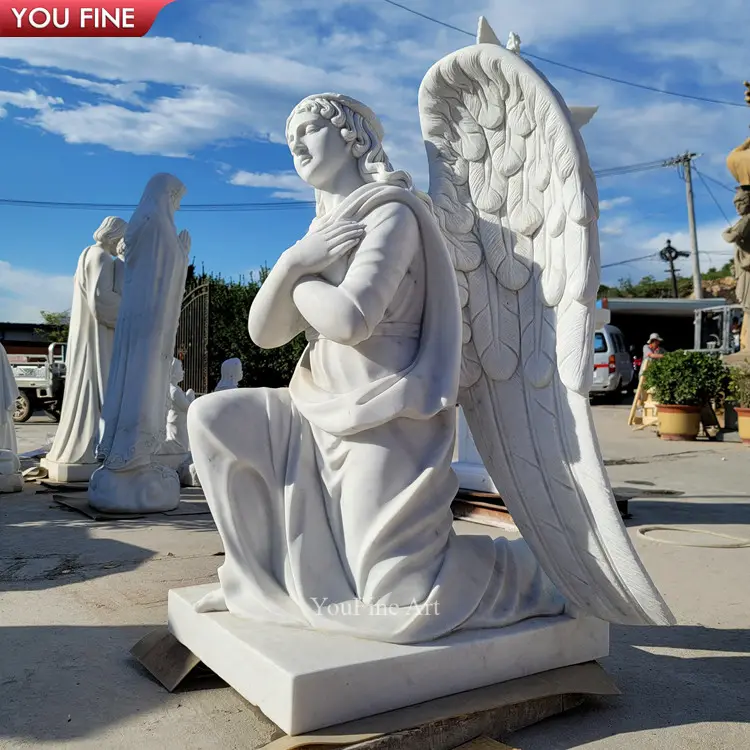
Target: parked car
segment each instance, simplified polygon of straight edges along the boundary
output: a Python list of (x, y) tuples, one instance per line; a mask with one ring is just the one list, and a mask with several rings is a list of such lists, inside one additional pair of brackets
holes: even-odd
[(8, 358), (19, 392), (13, 417), (15, 423), (27, 422), (36, 410), (43, 410), (58, 422), (64, 392), (66, 344), (54, 343), (49, 346), (47, 355), (27, 355), (9, 354)]
[(617, 327), (607, 324), (598, 329), (594, 334), (594, 373), (591, 395), (607, 395), (611, 396), (619, 393), (630, 386), (634, 377), (633, 360), (622, 333)]

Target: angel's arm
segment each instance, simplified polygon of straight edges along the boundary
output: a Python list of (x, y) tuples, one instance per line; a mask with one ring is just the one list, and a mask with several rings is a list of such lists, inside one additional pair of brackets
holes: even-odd
[(248, 331), (253, 342), (259, 347), (269, 349), (283, 346), (305, 329), (306, 324), (292, 299), (292, 292), (303, 273), (290, 259), (288, 250), (279, 259), (261, 286), (250, 309), (248, 320)]
[(402, 204), (392, 203), (375, 210), (368, 218), (366, 235), (359, 246), (343, 281), (337, 286), (315, 276), (305, 276), (295, 286), (293, 296), (296, 307), (313, 328), (324, 337), (341, 344), (355, 346), (368, 338), (377, 324), (381, 322), (420, 245), (419, 227), (416, 218), (410, 209)]

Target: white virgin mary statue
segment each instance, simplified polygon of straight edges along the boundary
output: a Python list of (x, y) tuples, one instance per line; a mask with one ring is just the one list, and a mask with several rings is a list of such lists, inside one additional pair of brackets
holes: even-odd
[(178, 237), (173, 217), (185, 192), (185, 186), (173, 175), (158, 174), (149, 181), (139, 205), (130, 221), (124, 239), (125, 272), (122, 287), (122, 301), (115, 331), (114, 349), (103, 409), (104, 432), (96, 454), (104, 464), (92, 474), (89, 490), (90, 504), (101, 510), (115, 512), (157, 512), (172, 509), (179, 504), (179, 480), (175, 471), (159, 464), (155, 457), (166, 437), (165, 400), (169, 391), (175, 342), (188, 265), (189, 237), (183, 230)]
[(50, 451), (42, 463), (52, 480), (64, 482), (88, 481), (97, 466), (95, 451), (100, 435), (100, 418), (113, 350), (116, 323), (121, 299), (115, 278), (123, 274), (122, 260), (116, 256), (116, 248), (124, 235), (127, 225), (121, 218), (111, 216), (104, 219), (94, 235), (95, 244), (85, 249), (79, 259), (75, 276), (66, 362), (66, 386), (59, 425)]

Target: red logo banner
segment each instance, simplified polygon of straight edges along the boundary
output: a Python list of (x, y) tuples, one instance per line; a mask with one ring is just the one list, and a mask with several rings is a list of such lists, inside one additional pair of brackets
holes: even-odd
[(98, 4), (93, 0), (46, 0), (25, 2), (25, 0), (0, 0), (0, 37), (142, 37), (150, 30), (159, 12), (174, 0), (124, 0), (118, 4), (108, 0)]

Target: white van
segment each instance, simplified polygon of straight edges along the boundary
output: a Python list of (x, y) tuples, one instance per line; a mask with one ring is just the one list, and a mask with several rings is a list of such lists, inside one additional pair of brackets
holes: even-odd
[(634, 376), (632, 359), (622, 333), (618, 328), (607, 323), (594, 332), (594, 373), (591, 394), (604, 395), (613, 395), (621, 391), (629, 386)]

